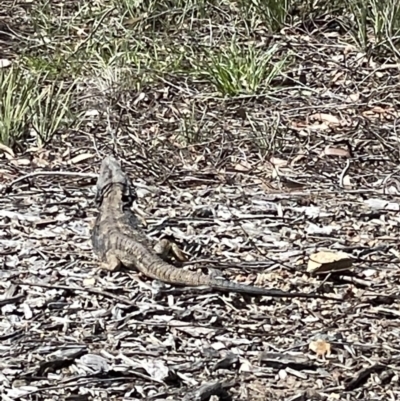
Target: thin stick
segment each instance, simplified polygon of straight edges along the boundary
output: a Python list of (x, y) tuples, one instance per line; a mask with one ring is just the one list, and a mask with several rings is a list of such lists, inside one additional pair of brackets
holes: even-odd
[(75, 291), (80, 291), (103, 296), (114, 299), (120, 302), (130, 306), (135, 304), (127, 299), (126, 299), (105, 291), (98, 290), (89, 288), (76, 287), (72, 287), (65, 285), (58, 285), (38, 283), (18, 281), (13, 281), (13, 285), (24, 285), (32, 287), (39, 287), (53, 289), (57, 289)]
[(23, 176), (16, 179), (10, 183), (7, 187), (10, 188), (15, 185), (15, 184), (28, 178), (30, 178), (38, 176), (67, 176), (71, 177), (92, 178), (97, 178), (97, 174), (87, 173), (70, 172), (56, 171), (37, 171), (39, 172), (34, 172)]

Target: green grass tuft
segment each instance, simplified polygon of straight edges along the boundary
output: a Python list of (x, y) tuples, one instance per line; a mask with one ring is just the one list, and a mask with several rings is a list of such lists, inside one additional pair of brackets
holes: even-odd
[(229, 47), (210, 52), (203, 71), (204, 74), (220, 93), (225, 96), (252, 95), (270, 89), (270, 85), (273, 80), (278, 77), (287, 63), (287, 56), (277, 61), (273, 61), (274, 57), (279, 49), (275, 46), (267, 50), (263, 48), (258, 48), (254, 45), (245, 46), (241, 46), (234, 40)]

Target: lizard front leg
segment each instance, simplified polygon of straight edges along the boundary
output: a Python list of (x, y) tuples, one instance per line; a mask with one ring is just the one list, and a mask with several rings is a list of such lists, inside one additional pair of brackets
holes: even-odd
[(122, 265), (120, 261), (112, 250), (108, 250), (110, 251), (107, 251), (103, 258), (102, 262), (100, 264), (100, 268), (104, 270), (113, 271), (118, 270)]

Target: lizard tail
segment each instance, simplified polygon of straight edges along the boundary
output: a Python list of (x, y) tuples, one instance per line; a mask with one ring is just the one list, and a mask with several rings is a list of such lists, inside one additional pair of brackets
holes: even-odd
[[(227, 291), (246, 294), (264, 296), (285, 298), (309, 298), (313, 299), (317, 298), (338, 301), (338, 299), (316, 294), (311, 294), (295, 292), (290, 293), (274, 289), (269, 289), (242, 284), (197, 273), (177, 268), (168, 264), (161, 260), (155, 254), (151, 254), (147, 251), (142, 249), (144, 247), (139, 243), (131, 243), (129, 247), (131, 257), (126, 259), (123, 252), (119, 256), (122, 263), (126, 266), (134, 266), (140, 271), (147, 276), (156, 279), (172, 284), (179, 285), (185, 285), (197, 287), (206, 286), (219, 291)], [(146, 258), (140, 256), (136, 255), (146, 255)], [(143, 259), (146, 259), (145, 263)]]
[(208, 284), (211, 288), (222, 291), (229, 291), (239, 293), (245, 293), (255, 295), (261, 295), (273, 297), (286, 298), (308, 298), (313, 299), (318, 298), (338, 301), (337, 298), (330, 297), (322, 295), (309, 293), (291, 292), (285, 292), (280, 290), (257, 287), (251, 285), (247, 285), (229, 281), (221, 279), (211, 279)]

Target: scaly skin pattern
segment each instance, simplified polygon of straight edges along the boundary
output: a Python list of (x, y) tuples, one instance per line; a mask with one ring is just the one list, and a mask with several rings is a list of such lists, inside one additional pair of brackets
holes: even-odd
[(114, 270), (122, 266), (138, 270), (148, 277), (172, 284), (197, 287), (204, 286), (217, 290), (275, 297), (298, 298), (318, 298), (338, 301), (338, 299), (316, 294), (298, 293), (289, 293), (278, 290), (264, 288), (241, 284), (177, 268), (164, 261), (154, 250), (151, 243), (147, 238), (144, 232), (140, 229), (138, 220), (129, 208), (133, 198), (131, 184), (114, 157), (108, 156), (103, 160), (97, 184), (97, 199), (99, 206), (99, 212), (92, 233), (92, 242), (94, 251), (102, 262), (102, 268), (109, 270)]

